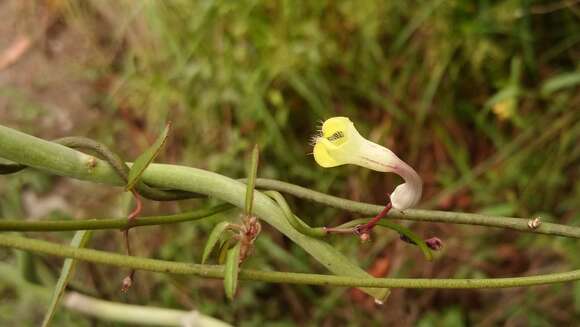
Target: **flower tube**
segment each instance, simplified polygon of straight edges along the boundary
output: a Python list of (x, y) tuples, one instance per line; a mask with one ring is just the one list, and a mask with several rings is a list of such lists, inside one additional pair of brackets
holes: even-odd
[(402, 177), (405, 182), (397, 186), (390, 196), (390, 200), (393, 208), (401, 210), (413, 207), (419, 202), (422, 192), (422, 180), (415, 170), (403, 161), (389, 149), (368, 140), (361, 136), (348, 117), (333, 117), (323, 123), (320, 135), (315, 137), (313, 154), (316, 161), (320, 166), (327, 168), (348, 164), (353, 164), (377, 171), (395, 173)]

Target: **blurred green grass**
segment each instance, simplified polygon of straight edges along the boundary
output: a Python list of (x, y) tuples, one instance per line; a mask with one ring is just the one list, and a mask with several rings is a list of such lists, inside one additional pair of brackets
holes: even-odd
[[(336, 115), (351, 117), (363, 135), (392, 149), (419, 171), (425, 182), (424, 207), (526, 217), (539, 215), (546, 220), (570, 224), (580, 224), (580, 91), (580, 10), (570, 2), (514, 0), (504, 1), (327, 1), (305, 2), (279, 1), (49, 1), (38, 6), (89, 42), (94, 52), (79, 70), (75, 57), (70, 58), (73, 76), (90, 82), (94, 92), (83, 101), (97, 112), (98, 119), (79, 131), (113, 146), (131, 160), (151, 143), (160, 125), (170, 119), (174, 125), (162, 160), (201, 167), (235, 177), (243, 177), (252, 143), (261, 147), (260, 177), (277, 178), (353, 199), (382, 203), (399, 179), (351, 167), (323, 170), (312, 161), (309, 139), (321, 121)], [(219, 283), (142, 273), (141, 285), (127, 300), (136, 303), (178, 307), (189, 306), (241, 325), (290, 325), (296, 322), (311, 324), (381, 325), (403, 321), (403, 325), (517, 324), (541, 326), (567, 323), (580, 320), (578, 287), (549, 286), (524, 290), (494, 291), (396, 291), (385, 308), (370, 308), (369, 304), (350, 292), (310, 287), (242, 283), (238, 299), (232, 304), (225, 303)], [(419, 225), (414, 227), (427, 237), (437, 233), (447, 245), (434, 264), (424, 262), (414, 250), (398, 243), (394, 235), (379, 233), (373, 245), (360, 245), (353, 239), (333, 238), (334, 245), (366, 266), (372, 267), (376, 258), (387, 260), (389, 275), (412, 277), (463, 277), (520, 275), (579, 267), (575, 241), (475, 228)], [(211, 223), (141, 230), (136, 253), (177, 260), (198, 261)], [(250, 266), (266, 269), (321, 270), (308, 256), (274, 233), (263, 233)], [(15, 111), (11, 116), (25, 130), (34, 131), (41, 116), (49, 113), (32, 93), (4, 85), (0, 91)], [(351, 216), (299, 201), (291, 201), (296, 212), (314, 225), (338, 224)], [(116, 269), (90, 267), (93, 283), (103, 282), (98, 292), (106, 298), (119, 299), (115, 284), (121, 275)], [(0, 205), (5, 217), (18, 201), (12, 186), (3, 187)], [(120, 243), (111, 243), (110, 234), (102, 233), (100, 248), (117, 249)], [(0, 306), (2, 311), (18, 302), (12, 299)], [(149, 210), (177, 209), (166, 205)], [(200, 202), (183, 204), (184, 209)]]

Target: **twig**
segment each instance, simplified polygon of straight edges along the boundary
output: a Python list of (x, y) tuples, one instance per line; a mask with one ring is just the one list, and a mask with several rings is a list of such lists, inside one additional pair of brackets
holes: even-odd
[[(468, 279), (394, 278), (378, 278), (339, 276), (299, 273), (265, 271), (246, 269), (241, 269), (239, 273), (239, 279), (276, 283), (300, 284), (330, 286), (377, 288), (423, 288), (466, 289), (503, 288), (542, 285), (575, 281), (580, 280), (580, 269), (567, 272), (522, 277), (500, 278)], [(224, 273), (223, 266), (191, 264), (129, 256), (89, 249), (81, 249), (59, 244), (12, 235), (0, 234), (0, 246), (62, 257), (66, 257), (96, 263), (163, 273), (191, 275), (207, 278), (223, 278)]]
[(17, 219), (0, 219), (0, 231), (20, 231), (35, 232), (58, 231), (87, 230), (112, 229), (123, 229), (132, 227), (171, 224), (191, 221), (195, 221), (210, 217), (216, 214), (234, 208), (228, 204), (222, 204), (214, 207), (171, 215), (142, 217), (135, 221), (130, 222), (125, 218), (93, 218), (81, 220), (24, 220), (23, 218)]
[(100, 300), (75, 292), (69, 292), (64, 299), (64, 305), (70, 310), (101, 319), (110, 321), (140, 325), (186, 326), (226, 327), (231, 325), (214, 318), (206, 316), (197, 311), (187, 311), (147, 306), (132, 305)]

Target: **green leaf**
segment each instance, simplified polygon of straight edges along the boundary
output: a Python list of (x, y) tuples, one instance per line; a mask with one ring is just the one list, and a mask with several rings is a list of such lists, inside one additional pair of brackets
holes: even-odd
[(433, 255), (430, 248), (427, 245), (425, 241), (416, 234), (409, 229), (401, 225), (396, 224), (386, 220), (380, 220), (378, 225), (394, 230), (400, 234), (405, 236), (412, 241), (417, 245), (425, 257), (429, 261), (433, 261)]
[(218, 258), (218, 263), (221, 264), (219, 265), (224, 264), (228, 250), (232, 248), (236, 243), (237, 242), (233, 239), (228, 239), (221, 242), (220, 247)]
[(259, 149), (257, 145), (255, 145), (252, 151), (251, 165), (248, 174), (246, 193), (244, 212), (246, 216), (251, 216), (252, 212), (253, 198), (257, 173), (259, 158)]
[(237, 288), (239, 268), (240, 263), (239, 263), (241, 248), (240, 241), (235, 246), (228, 250), (225, 263), (224, 274), (224, 287), (226, 295), (229, 300), (233, 300)]
[[(58, 280), (47, 312), (44, 318), (42, 325), (44, 327), (49, 325), (53, 317), (59, 303), (65, 291), (67, 284), (73, 275), (76, 264), (76, 260), (72, 259), (65, 259), (61, 273)], [(77, 231), (72, 240), (70, 245), (77, 248), (81, 248), (85, 246), (90, 238), (91, 234), (91, 231)]]
[(202, 257), (201, 264), (204, 264), (208, 258), (215, 246), (218, 242), (224, 231), (228, 228), (230, 223), (226, 221), (223, 221), (216, 225), (210, 234), (206, 243), (203, 253)]
[[(416, 234), (409, 229), (403, 226), (384, 219), (378, 222), (377, 225), (383, 227), (393, 230), (406, 237), (419, 247), (425, 257), (428, 261), (432, 261), (433, 257), (431, 249), (427, 245), (425, 241)], [(349, 228), (361, 224), (368, 222), (368, 219), (356, 219), (348, 222), (344, 224), (337, 226), (337, 228)]]
[(580, 72), (569, 73), (561, 74), (548, 80), (542, 85), (541, 90), (541, 95), (547, 96), (557, 91), (562, 89), (574, 87), (580, 83)]
[(131, 167), (128, 175), (128, 179), (126, 187), (126, 190), (132, 190), (138, 182), (141, 176), (145, 170), (153, 160), (157, 157), (166, 141), (171, 124), (172, 123), (168, 123), (163, 131), (159, 136), (153, 145), (150, 147), (137, 158)]

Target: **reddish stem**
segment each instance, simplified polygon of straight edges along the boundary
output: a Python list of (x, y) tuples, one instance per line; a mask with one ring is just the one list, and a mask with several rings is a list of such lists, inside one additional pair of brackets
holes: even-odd
[(356, 226), (354, 229), (354, 232), (359, 235), (369, 234), (369, 233), (377, 224), (380, 220), (386, 216), (388, 212), (392, 209), (392, 204), (389, 198), (389, 201), (382, 211), (368, 222), (365, 224)]
[[(125, 242), (126, 250), (128, 256), (132, 255), (130, 244), (129, 235), (129, 230), (131, 226), (131, 222), (137, 219), (138, 215), (141, 213), (143, 205), (138, 193), (133, 190), (131, 191), (134, 196), (136, 204), (134, 209), (128, 216), (128, 221), (129, 223), (127, 228), (123, 229), (123, 234)], [(132, 286), (133, 282), (133, 278), (135, 273), (135, 269), (131, 269), (128, 275), (123, 279), (122, 288), (122, 292), (127, 292), (130, 287)]]
[(128, 218), (130, 221), (136, 219), (139, 214), (141, 213), (142, 209), (142, 202), (138, 194), (138, 193), (133, 190), (130, 191), (133, 193), (136, 203), (136, 205), (132, 212), (128, 215)]
[(123, 231), (123, 235), (125, 242), (126, 248), (126, 252), (128, 256), (132, 255), (129, 238), (129, 229), (124, 229)]

